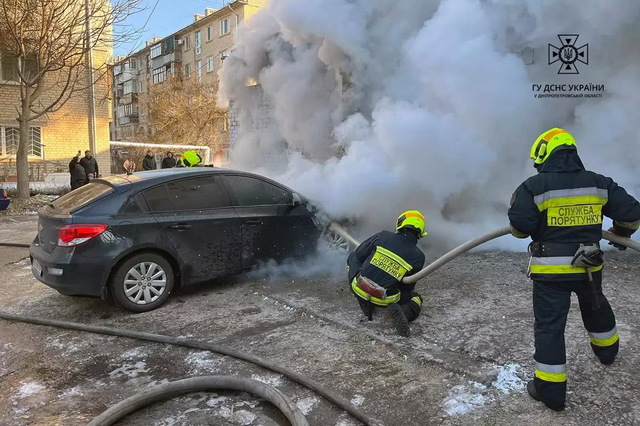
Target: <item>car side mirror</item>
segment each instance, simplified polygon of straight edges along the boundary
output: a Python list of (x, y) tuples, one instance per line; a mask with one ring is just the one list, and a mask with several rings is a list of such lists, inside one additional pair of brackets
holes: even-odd
[(302, 200), (300, 196), (296, 193), (292, 193), (292, 205), (295, 206), (302, 204)]

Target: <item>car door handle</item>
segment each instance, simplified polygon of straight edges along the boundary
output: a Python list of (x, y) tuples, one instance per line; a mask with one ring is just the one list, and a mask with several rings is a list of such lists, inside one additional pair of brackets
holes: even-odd
[(262, 220), (256, 219), (254, 220), (246, 220), (245, 223), (248, 224), (261, 224), (263, 223)]
[(180, 224), (174, 224), (169, 226), (170, 229), (174, 229), (179, 231), (183, 231), (187, 230), (191, 228), (191, 225), (182, 223), (178, 223)]

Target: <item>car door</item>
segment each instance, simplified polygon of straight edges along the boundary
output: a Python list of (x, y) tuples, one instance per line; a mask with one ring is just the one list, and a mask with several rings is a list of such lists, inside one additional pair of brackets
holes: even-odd
[(281, 260), (302, 251), (301, 245), (305, 240), (303, 231), (312, 223), (308, 212), (305, 207), (294, 202), (293, 194), (288, 190), (265, 180), (256, 177), (244, 175), (225, 174), (223, 178), (232, 202), (238, 215), (241, 230), (242, 246), (241, 256), (243, 267), (250, 267), (261, 261), (270, 259)]
[(184, 263), (185, 267), (183, 282), (198, 282), (241, 271), (240, 252), (240, 229), (234, 225), (237, 215), (218, 176), (208, 175), (199, 177), (176, 180), (145, 190), (144, 196), (152, 214)]

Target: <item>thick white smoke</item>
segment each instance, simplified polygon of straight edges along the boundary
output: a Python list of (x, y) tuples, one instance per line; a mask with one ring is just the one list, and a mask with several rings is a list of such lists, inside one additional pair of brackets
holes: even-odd
[[(222, 100), (233, 100), (239, 115), (240, 134), (232, 155), (233, 167), (267, 174), (319, 202), (333, 217), (358, 217), (372, 229), (390, 228), (400, 211), (420, 208), (428, 218), (428, 244), (440, 251), (507, 223), (506, 212), (511, 193), (523, 179), (535, 172), (528, 158), (529, 146), (540, 133), (557, 125), (574, 133), (586, 168), (611, 175), (632, 194), (640, 197), (640, 125), (636, 116), (640, 108), (640, 3), (636, 0), (441, 0), (272, 0), (269, 6), (246, 23), (234, 51), (221, 72)], [(558, 64), (547, 65), (547, 43), (559, 45), (558, 34), (580, 34), (576, 47), (589, 42), (589, 65), (578, 64), (580, 75), (557, 75)], [(532, 84), (588, 84), (606, 85), (603, 99), (535, 99)], [(503, 238), (500, 247), (523, 247), (516, 239)], [(525, 57), (524, 48), (533, 48), (533, 64)]]

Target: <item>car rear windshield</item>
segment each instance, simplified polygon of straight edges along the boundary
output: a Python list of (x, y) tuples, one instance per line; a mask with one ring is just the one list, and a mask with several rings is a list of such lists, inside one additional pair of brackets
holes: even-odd
[(69, 211), (75, 210), (109, 193), (115, 191), (108, 185), (101, 182), (91, 182), (55, 200), (52, 204), (57, 209)]

